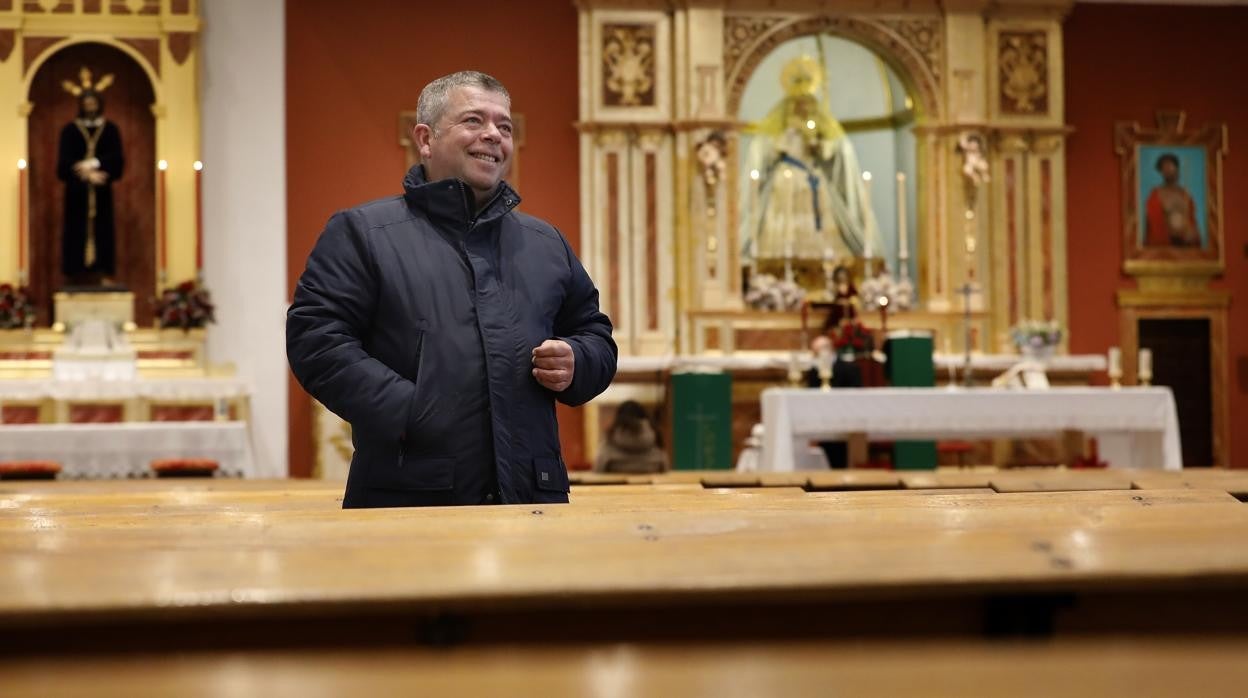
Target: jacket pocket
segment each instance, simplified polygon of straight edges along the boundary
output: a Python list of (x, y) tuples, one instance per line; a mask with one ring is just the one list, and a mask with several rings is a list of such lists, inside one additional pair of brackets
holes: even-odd
[(381, 489), (436, 491), (453, 489), (455, 464), (455, 458), (433, 458), (409, 456), (400, 451), (396, 464), (380, 464), (371, 471), (370, 486)]
[(569, 493), (569, 482), (566, 469), (561, 459), (557, 458), (545, 458), (539, 457), (534, 459), (534, 482), (537, 489), (545, 491), (565, 493)]
[(411, 354), (408, 360), (408, 364), (410, 367), (407, 372), (408, 379), (415, 383), (419, 383), (420, 376), (422, 372), (423, 360), (423, 353), (428, 323), (422, 320), (417, 322), (411, 349)]

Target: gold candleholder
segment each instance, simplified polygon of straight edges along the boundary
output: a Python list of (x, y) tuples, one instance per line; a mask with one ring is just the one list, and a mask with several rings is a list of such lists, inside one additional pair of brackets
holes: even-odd
[(802, 376), (799, 353), (792, 351), (788, 368), (787, 378), (790, 386), (795, 388), (800, 387)]
[(820, 389), (826, 391), (831, 389), (831, 382), (833, 375), (832, 364), (833, 360), (831, 352), (822, 352), (818, 358), (818, 374), (820, 381)]

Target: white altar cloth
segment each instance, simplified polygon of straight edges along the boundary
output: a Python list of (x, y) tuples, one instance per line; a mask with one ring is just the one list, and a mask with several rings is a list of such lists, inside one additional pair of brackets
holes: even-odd
[[(792, 352), (740, 352), (724, 355), (619, 356), (617, 373), (650, 373), (664, 371), (714, 371), (788, 369), (792, 360)], [(1044, 362), (1046, 369), (1057, 372), (1088, 372), (1105, 371), (1107, 365), (1106, 356), (1099, 355), (1060, 355), (1052, 357)], [(972, 370), (1003, 372), (1024, 358), (1017, 354), (986, 354), (972, 353)], [(964, 355), (935, 353), (932, 358), (935, 369), (944, 372), (951, 367), (960, 373), (965, 362)], [(797, 352), (798, 364), (803, 370), (814, 366), (814, 356), (808, 351)]]
[(231, 377), (191, 378), (139, 378), (132, 380), (67, 380), (45, 379), (0, 379), (0, 402), (7, 400), (38, 400), (47, 399), (73, 401), (120, 400), (139, 398), (154, 400), (212, 401), (248, 396), (251, 392), (248, 383), (241, 379)]
[(788, 471), (795, 469), (795, 453), (805, 453), (805, 442), (816, 439), (837, 440), (858, 432), (879, 440), (1027, 437), (1057, 435), (1066, 430), (1078, 430), (1098, 439), (1099, 456), (1115, 468), (1180, 470), (1182, 466), (1176, 405), (1170, 389), (1164, 387), (1111, 389), (1090, 387), (1065, 387), (1043, 390), (912, 388), (839, 388), (827, 391), (795, 388), (774, 388), (763, 391), (761, 401), (764, 436), (759, 470)]
[(254, 469), (250, 436), (245, 421), (227, 422), (140, 422), (101, 424), (58, 424), (0, 425), (0, 460), (54, 460), (61, 464), (63, 478), (109, 478), (142, 477), (150, 474), (150, 461), (160, 458), (211, 458), (218, 461), (221, 475), (254, 477)]

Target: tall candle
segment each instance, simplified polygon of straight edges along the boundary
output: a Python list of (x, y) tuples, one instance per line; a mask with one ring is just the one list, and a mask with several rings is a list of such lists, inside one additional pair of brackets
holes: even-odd
[(165, 279), (168, 268), (167, 259), (167, 248), (168, 244), (166, 208), (166, 174), (168, 167), (167, 161), (162, 159), (158, 163), (158, 183), (157, 187), (158, 205), (159, 247), (160, 251), (159, 262), (159, 273), (162, 283)]
[(28, 179), (27, 161), (23, 159), (19, 159), (17, 164), (19, 173), (18, 213), (19, 258), (18, 262), (19, 284), (24, 284), (27, 268), (27, 252), (28, 238), (27, 231)]
[[(871, 187), (872, 175), (870, 171), (863, 171), (862, 175), (863, 183), (864, 200), (863, 205), (862, 220), (864, 224), (864, 258), (868, 259), (872, 259), (872, 253), (870, 228), (867, 224), (870, 220), (870, 212), (872, 199), (871, 192)], [(869, 264), (864, 274), (870, 275)]]
[(1121, 376), (1122, 369), (1121, 364), (1121, 349), (1118, 347), (1111, 347), (1108, 351), (1108, 374), (1111, 376)]
[(203, 236), (202, 213), (202, 172), (203, 166), (202, 162), (197, 160), (193, 165), (195, 181), (196, 209), (196, 269), (197, 277), (202, 276), (203, 264)]
[(1151, 379), (1152, 375), (1152, 356), (1151, 349), (1147, 348), (1140, 348), (1138, 354), (1138, 372), (1140, 377), (1144, 378)]
[(897, 184), (897, 230), (898, 238), (899, 260), (908, 260), (908, 233), (906, 215), (906, 174), (899, 171), (896, 176)]

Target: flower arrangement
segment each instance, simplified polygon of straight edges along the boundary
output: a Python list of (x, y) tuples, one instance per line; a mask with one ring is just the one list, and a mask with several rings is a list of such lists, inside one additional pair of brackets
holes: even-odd
[(873, 337), (863, 324), (854, 320), (844, 322), (838, 327), (831, 330), (830, 334), (835, 352), (839, 355), (850, 353), (860, 353), (870, 351), (873, 347)]
[(174, 287), (166, 289), (156, 301), (156, 316), (161, 328), (179, 327), (185, 330), (202, 327), (211, 322), (215, 322), (214, 309), (209, 291), (194, 281), (185, 281)]
[(776, 311), (790, 311), (800, 308), (805, 299), (805, 290), (791, 281), (782, 280), (770, 274), (759, 274), (750, 278), (748, 290), (745, 295), (745, 301), (747, 305), (756, 310)]
[(1011, 338), (1020, 351), (1039, 351), (1050, 350), (1058, 345), (1062, 337), (1062, 330), (1060, 326), (1055, 320), (1041, 321), (1028, 320), (1024, 319), (1010, 329)]
[(34, 326), (36, 313), (32, 302), (29, 288), (25, 286), (16, 287), (9, 283), (0, 284), (0, 329), (30, 328)]

